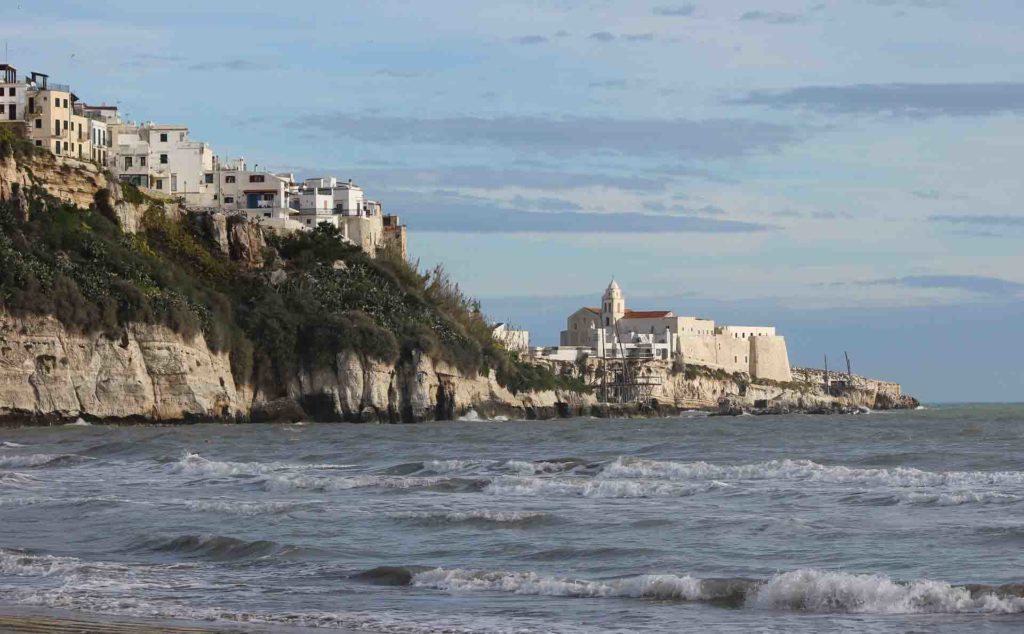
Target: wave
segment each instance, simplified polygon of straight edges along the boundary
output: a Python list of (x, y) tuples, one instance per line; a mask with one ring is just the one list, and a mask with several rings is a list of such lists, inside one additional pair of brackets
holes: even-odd
[(1024, 471), (1002, 471), (998, 472), (970, 471), (930, 472), (908, 467), (880, 468), (856, 468), (837, 465), (824, 465), (808, 460), (796, 460), (788, 459), (737, 465), (718, 465), (701, 461), (695, 462), (671, 462), (621, 456), (601, 470), (602, 476), (624, 478), (655, 478), (671, 480), (762, 480), (775, 479), (808, 481), (843, 484), (875, 484), (898, 487), (933, 487), (940, 486), (965, 488), (976, 485), (1024, 484)]
[(18, 448), (26, 446), (20, 443), (9, 441), (0, 441), (0, 447), (7, 448)]
[(258, 540), (248, 541), (232, 537), (217, 535), (201, 535), (189, 534), (180, 536), (161, 538), (149, 538), (135, 541), (128, 549), (135, 551), (147, 551), (159, 553), (168, 553), (188, 558), (198, 558), (219, 561), (228, 561), (256, 559), (272, 556), (276, 557), (301, 554), (305, 550), (298, 547), (283, 545), (270, 540)]
[(684, 497), (728, 485), (716, 482), (687, 486), (672, 482), (642, 481), (627, 479), (551, 479), (539, 477), (504, 476), (493, 479), (483, 490), (484, 493), (496, 495), (523, 496), (575, 496), (591, 498), (638, 498), (661, 497)]
[(0, 468), (32, 468), (46, 466), (62, 466), (78, 464), (89, 459), (85, 457), (72, 454), (28, 454), (26, 455), (8, 455), (0, 456)]
[(526, 595), (584, 598), (631, 598), (701, 602), (753, 609), (788, 610), (827, 613), (911, 614), (922, 613), (1024, 613), (1024, 586), (952, 585), (941, 581), (920, 580), (904, 583), (876, 574), (856, 574), (805, 569), (782, 573), (765, 580), (733, 579), (700, 579), (689, 575), (651, 574), (605, 580), (579, 580), (519, 571), (492, 571), (436, 568), (424, 571), (409, 570), (407, 585), (430, 588), (451, 592), (503, 592)]
[(186, 452), (180, 459), (169, 464), (168, 469), (171, 473), (202, 476), (254, 476), (287, 471), (316, 470), (320, 471), (343, 470), (354, 468), (358, 465), (344, 464), (304, 464), (276, 462), (239, 462), (210, 460), (196, 453)]
[(772, 609), (785, 609), (816, 612), (836, 612), (890, 614), (918, 613), (1024, 613), (1024, 599), (1020, 596), (1020, 586), (955, 586), (941, 581), (923, 580), (901, 583), (879, 574), (855, 574), (808, 569), (803, 569), (776, 575), (760, 586), (747, 602), (750, 607)]
[(259, 502), (246, 502), (227, 500), (188, 500), (181, 503), (191, 511), (196, 512), (223, 513), (222, 514), (245, 516), (274, 515), (313, 508), (319, 505), (315, 502), (273, 501)]
[(0, 486), (6, 487), (19, 488), (26, 486), (33, 486), (38, 480), (32, 476), (27, 474), (16, 472), (0, 472)]
[(526, 527), (550, 522), (553, 518), (549, 513), (535, 511), (502, 511), (477, 510), (473, 511), (452, 511), (442, 512), (422, 511), (400, 512), (388, 514), (390, 518), (409, 520), (421, 524), (433, 525), (444, 524), (471, 524), (494, 525), (505, 527)]

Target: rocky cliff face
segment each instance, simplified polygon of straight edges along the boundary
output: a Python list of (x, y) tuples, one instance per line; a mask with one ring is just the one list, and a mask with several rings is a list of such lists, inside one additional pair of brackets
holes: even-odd
[(68, 332), (54, 317), (34, 317), (18, 318), (0, 312), (0, 418), (13, 420), (64, 421), (78, 418), (111, 420), (186, 420), (192, 418), (234, 419), (248, 414), (248, 407), (235, 385), (227, 355), (211, 353), (201, 335), (189, 341), (165, 328), (157, 326), (132, 326), (117, 334), (85, 334)]
[(499, 385), (493, 376), (465, 377), (454, 368), (421, 356), (412, 363), (398, 367), (347, 352), (339, 355), (333, 368), (304, 369), (286, 385), (252, 388), (235, 384), (227, 355), (211, 352), (201, 335), (189, 340), (163, 327), (135, 325), (118, 334), (88, 334), (69, 332), (54, 317), (16, 317), (0, 312), (0, 421), (49, 423), (85, 420), (124, 421), (243, 420), (265, 421), (290, 420), (409, 422), (456, 418), (474, 410), (485, 416), (545, 418), (584, 412), (593, 399), (573, 393), (544, 392), (515, 395)]

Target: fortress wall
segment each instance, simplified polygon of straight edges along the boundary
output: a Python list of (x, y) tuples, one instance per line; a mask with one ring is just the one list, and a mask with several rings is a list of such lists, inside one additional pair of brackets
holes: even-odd
[(750, 337), (750, 375), (757, 378), (768, 379), (783, 382), (792, 382), (792, 374), (788, 358), (787, 346), (783, 336), (770, 336)]
[(735, 338), (719, 335), (680, 335), (680, 341), (682, 348), (684, 361), (688, 363), (722, 369), (731, 372), (748, 372), (749, 366), (750, 345), (748, 340)]

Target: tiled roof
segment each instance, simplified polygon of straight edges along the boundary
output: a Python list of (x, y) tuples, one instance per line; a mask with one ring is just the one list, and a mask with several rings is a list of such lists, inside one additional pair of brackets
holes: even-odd
[(624, 318), (662, 318), (671, 315), (671, 311), (642, 311), (626, 310), (624, 314)]

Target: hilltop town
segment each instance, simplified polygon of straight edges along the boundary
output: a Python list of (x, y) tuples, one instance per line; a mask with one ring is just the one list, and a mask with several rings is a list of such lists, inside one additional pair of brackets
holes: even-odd
[(189, 211), (219, 212), (243, 216), (265, 228), (282, 233), (312, 230), (324, 222), (338, 229), (341, 237), (371, 255), (390, 246), (405, 256), (407, 248), (406, 228), (397, 216), (384, 214), (382, 203), (366, 197), (361, 187), (351, 181), (328, 176), (296, 180), (293, 174), (271, 172), (240, 158), (221, 158), (207, 143), (190, 138), (187, 125), (124, 121), (115, 105), (91, 105), (78, 97), (70, 85), (50, 81), (49, 75), (35, 71), (23, 76), (11, 64), (0, 64), (0, 127), (57, 157), (91, 163), (113, 174), (118, 181), (135, 186), (147, 194), (179, 201)]

